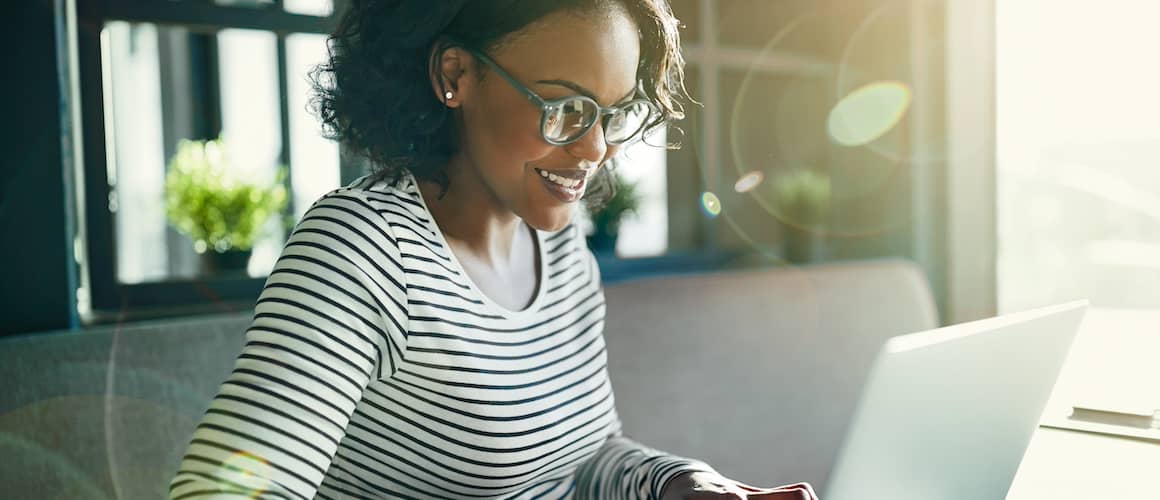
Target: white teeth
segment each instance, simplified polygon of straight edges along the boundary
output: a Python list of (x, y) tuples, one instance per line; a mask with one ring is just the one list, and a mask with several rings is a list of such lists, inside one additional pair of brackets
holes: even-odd
[(565, 188), (573, 188), (577, 186), (582, 182), (578, 179), (569, 179), (543, 170), (539, 170), (540, 174), (547, 179)]

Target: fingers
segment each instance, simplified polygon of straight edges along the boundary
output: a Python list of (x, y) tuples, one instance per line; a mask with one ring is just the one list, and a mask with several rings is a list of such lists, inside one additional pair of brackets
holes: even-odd
[(772, 490), (761, 493), (749, 493), (747, 498), (757, 500), (817, 500), (807, 489), (788, 489)]
[(747, 491), (747, 498), (751, 499), (766, 500), (819, 500), (811, 485), (804, 482), (770, 488), (757, 488), (737, 482), (737, 485)]
[(695, 492), (685, 496), (683, 500), (745, 500), (746, 497), (736, 493), (716, 492)]
[(819, 500), (815, 492), (812, 488), (812, 486), (808, 483), (803, 482), (790, 485), (784, 486), (784, 488), (789, 488), (802, 490), (806, 494), (805, 498), (809, 500)]

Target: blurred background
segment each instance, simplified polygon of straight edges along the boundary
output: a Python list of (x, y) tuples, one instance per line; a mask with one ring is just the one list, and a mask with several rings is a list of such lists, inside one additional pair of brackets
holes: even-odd
[[(951, 0), (674, 0), (671, 6), (681, 21), (691, 103), (687, 120), (648, 142), (681, 142), (682, 149), (666, 151), (640, 143), (619, 166), (624, 195), (607, 214), (589, 214), (589, 228), (608, 283), (652, 275), (898, 257), (915, 261), (924, 269), (944, 324), (1076, 298), (1090, 298), (1096, 306), (1160, 307), (1160, 73), (1150, 61), (1160, 36), (1153, 28), (1160, 6), (1150, 1), (1110, 0), (1094, 10), (1088, 2), (1032, 0), (987, 3)], [(248, 308), (295, 220), (317, 197), (364, 174), (366, 165), (323, 137), (309, 107), (309, 70), (326, 58), (326, 38), (344, 4), (339, 0), (27, 0), (9, 4), (2, 22), (9, 60), (5, 81), (11, 112), (3, 126), (4, 154), (0, 203), (3, 334)]]
[[(1160, 1), (1141, 0), (670, 0), (681, 22), (690, 102), (686, 119), (646, 141), (681, 143), (680, 150), (635, 144), (618, 164), (620, 193), (604, 211), (579, 213), (609, 289), (610, 364), (627, 426), (661, 448), (713, 459), (751, 481), (823, 481), (869, 365), (885, 337), (1077, 299), (1093, 304), (1009, 499), (1078, 499), (1098, 490), (1107, 498), (1153, 498), (1141, 486), (1156, 474), (1160, 419), (1160, 208), (1160, 29)], [(0, 401), (0, 456), (19, 456), (21, 468), (0, 468), (0, 482), (20, 493), (63, 484), (59, 498), (160, 498), (194, 427), (237, 353), (254, 303), (291, 227), (317, 197), (366, 174), (366, 163), (324, 138), (310, 108), (309, 71), (327, 57), (327, 39), (346, 0), (18, 0), (5, 2), (0, 22), (4, 62), (0, 151), (0, 380), (9, 382)], [(1113, 427), (1070, 420), (1073, 404), (1133, 413), (1152, 424)], [(1052, 432), (1053, 427), (1138, 439), (1129, 441)], [(729, 369), (689, 370), (669, 358), (680, 355), (691, 365)], [(714, 433), (686, 432), (709, 421), (721, 424)], [(687, 281), (646, 281), (689, 274)]]

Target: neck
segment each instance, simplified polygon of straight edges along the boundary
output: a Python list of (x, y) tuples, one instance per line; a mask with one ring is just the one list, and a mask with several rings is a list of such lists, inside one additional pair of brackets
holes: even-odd
[(527, 229), (521, 219), (501, 204), (496, 196), (475, 173), (474, 168), (466, 168), (454, 158), (445, 169), (451, 183), (443, 197), (438, 197), (443, 187), (432, 181), (419, 181), (419, 189), (432, 215), (449, 244), (456, 250), (469, 253), (472, 259), (484, 262), (496, 269), (510, 268), (517, 243)]

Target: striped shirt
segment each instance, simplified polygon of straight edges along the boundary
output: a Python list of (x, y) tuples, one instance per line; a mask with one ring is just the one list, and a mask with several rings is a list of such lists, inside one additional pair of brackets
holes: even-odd
[(607, 371), (603, 326), (605, 308), (597, 263), (574, 224), (556, 233), (536, 232), (541, 278), (532, 305), (514, 312), (490, 301), (466, 275), (432, 218), (411, 176), (394, 186), (366, 178), (324, 196), (309, 209), (291, 235), (256, 304), (254, 318), (235, 366), (198, 426), (170, 489), (171, 499), (228, 496), (275, 498), (656, 498), (665, 482), (683, 471), (713, 469), (698, 461), (668, 455), (633, 442), (622, 434)]

